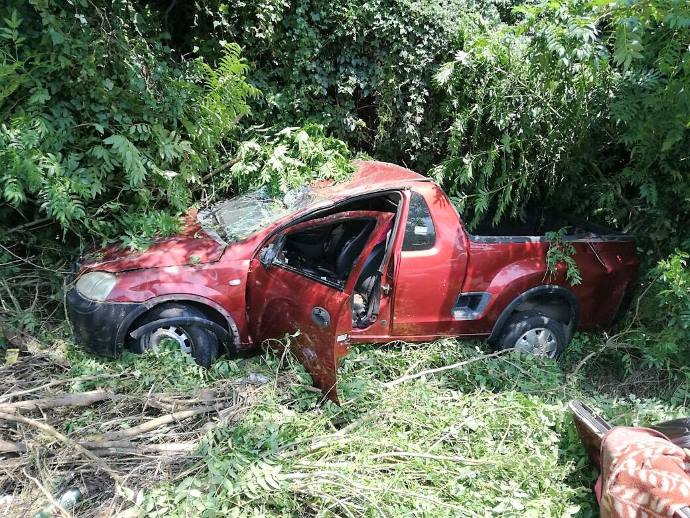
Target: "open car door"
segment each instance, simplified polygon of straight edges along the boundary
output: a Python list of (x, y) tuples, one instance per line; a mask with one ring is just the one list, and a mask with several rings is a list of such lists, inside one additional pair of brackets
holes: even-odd
[(352, 291), (367, 258), (376, 245), (384, 241), (392, 226), (394, 213), (374, 211), (348, 211), (296, 224), (281, 231), (272, 237), (251, 261), (247, 287), (249, 329), (255, 341), (262, 343), (271, 339), (283, 339), (287, 334), (294, 335), (290, 340), (290, 348), (312, 376), (315, 384), (334, 402), (338, 402), (336, 376), (339, 359), (347, 353), (353, 317), (351, 301)]

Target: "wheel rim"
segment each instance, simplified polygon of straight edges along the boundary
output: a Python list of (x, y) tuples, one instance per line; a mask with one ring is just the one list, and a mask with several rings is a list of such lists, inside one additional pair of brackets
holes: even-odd
[(171, 326), (163, 328), (159, 328), (142, 337), (143, 350), (158, 350), (159, 346), (166, 340), (170, 340), (176, 343), (179, 347), (180, 351), (186, 354), (192, 354), (192, 343), (191, 339), (186, 332), (182, 328), (175, 326)]
[(554, 333), (550, 330), (546, 328), (534, 328), (527, 331), (516, 340), (515, 347), (517, 350), (537, 356), (543, 357), (554, 358), (556, 354), (558, 345), (557, 339)]

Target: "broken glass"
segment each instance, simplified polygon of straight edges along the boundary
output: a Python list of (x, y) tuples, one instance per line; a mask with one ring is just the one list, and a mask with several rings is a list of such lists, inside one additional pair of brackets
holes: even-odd
[(215, 204), (198, 212), (198, 221), (206, 231), (227, 243), (233, 243), (241, 240), (279, 220), (288, 214), (295, 213), (309, 206), (315, 199), (313, 191), (307, 186), (289, 191), (281, 198), (270, 195), (268, 189), (262, 188)]

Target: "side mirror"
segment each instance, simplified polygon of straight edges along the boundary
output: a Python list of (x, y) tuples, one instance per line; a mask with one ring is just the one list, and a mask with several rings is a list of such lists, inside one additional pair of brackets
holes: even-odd
[(282, 244), (279, 240), (278, 242), (272, 243), (262, 249), (259, 255), (259, 259), (262, 265), (268, 269), (273, 263), (282, 247)]

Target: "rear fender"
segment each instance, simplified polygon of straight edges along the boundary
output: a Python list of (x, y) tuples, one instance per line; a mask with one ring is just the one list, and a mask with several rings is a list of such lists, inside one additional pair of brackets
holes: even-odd
[(490, 343), (495, 343), (498, 339), (506, 323), (516, 308), (521, 304), (539, 296), (547, 295), (556, 296), (565, 300), (568, 304), (570, 308), (570, 322), (568, 326), (568, 338), (570, 338), (577, 327), (579, 321), (580, 307), (577, 297), (569, 289), (556, 285), (541, 285), (528, 289), (513, 299), (503, 310), (497, 320), (488, 339)]

